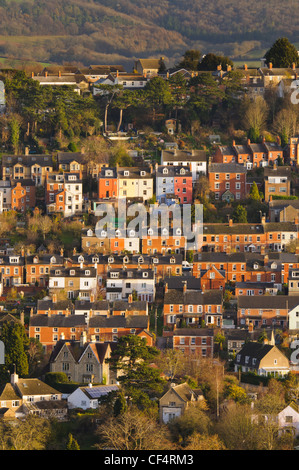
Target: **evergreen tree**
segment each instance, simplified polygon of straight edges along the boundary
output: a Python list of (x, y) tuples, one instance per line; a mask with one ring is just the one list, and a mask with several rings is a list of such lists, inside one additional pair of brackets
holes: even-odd
[(150, 397), (154, 396), (155, 393), (161, 393), (164, 381), (161, 377), (161, 370), (150, 366), (154, 359), (158, 356), (159, 352), (156, 348), (147, 345), (145, 339), (138, 336), (128, 335), (120, 338), (116, 347), (107, 361), (110, 365), (111, 370), (118, 374), (118, 379), (124, 394), (128, 400), (137, 405), (138, 407), (143, 409), (151, 405)]
[(77, 442), (71, 434), (68, 435), (67, 450), (80, 450), (79, 444)]
[(291, 67), (294, 62), (296, 66), (299, 66), (299, 58), (298, 53), (296, 47), (292, 44), (290, 42), (286, 37), (282, 37), (277, 39), (270, 49), (266, 52), (265, 57), (267, 64), (272, 63), (273, 67), (279, 68), (286, 67), (286, 68)]

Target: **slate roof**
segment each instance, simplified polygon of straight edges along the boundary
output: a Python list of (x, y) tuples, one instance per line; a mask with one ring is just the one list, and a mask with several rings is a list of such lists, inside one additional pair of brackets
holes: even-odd
[(245, 166), (237, 163), (211, 163), (209, 166), (209, 173), (247, 173), (247, 170)]
[(86, 326), (86, 320), (85, 315), (67, 315), (69, 316), (61, 315), (53, 315), (49, 317), (44, 314), (38, 314), (30, 317), (30, 326), (34, 327), (36, 326), (43, 327), (72, 328), (70, 327)]
[[(275, 346), (268, 344), (261, 343), (253, 341), (245, 343), (235, 359), (235, 363), (239, 365), (243, 365), (248, 367), (252, 367), (258, 369), (261, 361)], [(248, 362), (244, 362), (246, 357), (249, 358)], [(253, 359), (257, 360), (254, 363)]]
[(288, 308), (289, 311), (296, 307), (299, 303), (299, 296), (293, 295), (289, 296), (283, 295), (272, 296), (267, 295), (261, 296), (237, 296), (238, 302), (238, 307), (241, 308), (264, 309), (284, 309)]
[[(214, 290), (204, 291), (206, 292), (187, 290), (184, 294), (181, 289), (176, 289), (169, 289), (164, 295), (164, 304), (195, 305), (222, 305), (222, 291)], [(195, 313), (192, 314), (195, 315)]]
[(193, 153), (189, 150), (174, 150), (168, 149), (170, 150), (162, 150), (161, 162), (166, 162), (170, 161), (177, 162), (185, 162), (183, 161), (192, 162), (206, 162), (207, 160), (207, 154), (205, 150), (194, 150)]
[(89, 318), (89, 327), (92, 328), (139, 328), (148, 329), (149, 317), (150, 316), (146, 315), (138, 316), (140, 315), (130, 315), (126, 317), (121, 316), (117, 315), (116, 316), (106, 317), (99, 315)]

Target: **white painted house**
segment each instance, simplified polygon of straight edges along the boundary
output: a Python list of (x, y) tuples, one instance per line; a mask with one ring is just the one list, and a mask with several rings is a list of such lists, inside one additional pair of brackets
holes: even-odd
[(119, 387), (118, 385), (104, 385), (94, 386), (90, 383), (87, 387), (79, 387), (72, 393), (68, 396), (67, 400), (69, 409), (80, 408), (85, 410), (88, 409), (96, 409), (99, 405), (99, 401), (102, 397), (107, 395), (111, 392), (118, 391)]
[(279, 413), (277, 418), (280, 429), (283, 430), (293, 431), (296, 438), (299, 434), (299, 410), (298, 406), (295, 402), (291, 402), (291, 403)]
[(202, 150), (184, 150), (176, 149), (172, 150), (168, 149), (169, 150), (162, 150), (161, 155), (161, 166), (167, 165), (191, 167), (192, 177), (192, 181), (194, 185), (199, 175), (202, 174), (207, 175), (207, 156), (206, 151)]

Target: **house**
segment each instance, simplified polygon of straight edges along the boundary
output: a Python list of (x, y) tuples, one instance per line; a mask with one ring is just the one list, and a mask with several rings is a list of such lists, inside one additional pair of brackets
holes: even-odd
[(103, 167), (99, 175), (98, 182), (98, 195), (99, 199), (116, 199), (118, 196), (118, 185), (117, 172), (116, 168)]
[(245, 144), (237, 145), (234, 139), (231, 145), (219, 145), (217, 146), (213, 156), (213, 163), (236, 163), (242, 165), (247, 169), (250, 170), (254, 168), (265, 167), (278, 162), (279, 159), (283, 159), (283, 150), (279, 143), (266, 142), (264, 137), (261, 143), (253, 143), (249, 138)]
[(29, 254), (26, 255), (26, 265), (25, 280), (27, 284), (33, 285), (37, 285), (41, 287), (48, 287), (50, 271), (53, 267), (63, 267), (64, 263), (64, 257), (59, 254), (49, 254), (45, 253), (39, 254), (37, 253), (33, 255)]
[(126, 316), (118, 315), (114, 315), (109, 317), (99, 316), (94, 316), (89, 319), (88, 328), (88, 334), (95, 339), (96, 342), (105, 342), (116, 343), (121, 336), (125, 336), (131, 334), (145, 338), (147, 345), (153, 346), (154, 342), (154, 337), (149, 331), (149, 315), (130, 315)]
[(73, 409), (77, 408), (85, 410), (90, 409), (95, 409), (99, 407), (99, 403), (101, 399), (109, 394), (109, 393), (118, 392), (119, 388), (118, 384), (112, 385), (92, 385), (91, 383), (86, 387), (79, 387), (73, 392), (68, 396), (67, 400), (69, 409)]
[(172, 384), (168, 391), (160, 398), (159, 403), (159, 408), (160, 422), (166, 424), (167, 424), (173, 419), (181, 417), (188, 408), (189, 408), (203, 399), (202, 391), (198, 390), (191, 389), (187, 383), (183, 383), (178, 385)]
[(151, 226), (147, 231), (146, 235), (143, 235), (141, 241), (141, 251), (143, 255), (147, 255), (146, 254), (155, 256), (160, 254), (164, 256), (173, 254), (183, 254), (186, 246), (187, 238), (183, 233), (181, 228), (175, 227), (169, 229), (166, 227), (156, 229), (154, 230)]
[(36, 74), (32, 73), (31, 79), (36, 81), (42, 86), (49, 86), (53, 87), (62, 86), (62, 87), (66, 86), (72, 88), (75, 93), (82, 94), (83, 92), (88, 90), (89, 85), (87, 79), (81, 74), (71, 73), (64, 73), (63, 70), (59, 70), (58, 73), (52, 73), (46, 70), (41, 74)]
[(49, 294), (58, 294), (61, 290), (65, 291), (69, 299), (74, 299), (78, 298), (84, 300), (88, 300), (92, 294), (95, 295), (97, 291), (98, 284), (97, 279), (97, 273), (95, 267), (85, 268), (82, 266), (78, 267), (58, 267), (50, 269), (49, 280)]
[(0, 213), (2, 213), (11, 210), (11, 189), (12, 191), (11, 184), (12, 184), (10, 180), (1, 180), (0, 183)]
[(291, 195), (291, 179), (292, 175), (291, 171), (291, 167), (287, 167), (285, 166), (281, 167), (274, 165), (273, 169), (269, 167), (264, 169), (264, 198), (266, 202), (270, 202), (270, 196), (283, 196), (283, 197)]
[(210, 163), (208, 170), (208, 174), (210, 190), (215, 194), (215, 199), (229, 202), (231, 201), (244, 199), (247, 194), (246, 178), (247, 174), (247, 170), (245, 166), (237, 163)]
[(52, 297), (46, 297), (42, 299), (37, 300), (36, 313), (38, 315), (63, 315), (67, 316), (74, 313), (74, 306), (71, 300), (58, 300), (56, 294), (53, 294)]
[(153, 183), (154, 179), (151, 167), (117, 167), (118, 189), (118, 198), (126, 198), (131, 200), (140, 199), (144, 202), (152, 198), (153, 196)]
[(290, 402), (283, 410), (279, 412), (277, 416), (277, 421), (281, 432), (291, 432), (296, 438), (299, 434), (299, 411), (298, 404), (294, 401)]
[(187, 326), (199, 326), (203, 320), (207, 326), (214, 326), (221, 327), (222, 323), (222, 292), (218, 290), (202, 291), (198, 290), (188, 289), (186, 280), (181, 287), (177, 287), (170, 290), (165, 283), (163, 313), (163, 324), (169, 328), (177, 327), (181, 326), (183, 322), (187, 324)]
[(85, 383), (103, 383), (110, 384), (110, 375), (109, 366), (105, 361), (110, 357), (111, 351), (110, 343), (103, 343), (87, 340), (87, 333), (83, 332), (79, 341), (59, 340), (56, 344), (51, 354), (49, 361), (50, 372), (62, 372), (66, 374), (70, 382)]
[(161, 65), (161, 61), (163, 61), (163, 57), (158, 59), (139, 59), (135, 61), (134, 68), (138, 74), (140, 74), (149, 78), (158, 75), (159, 70)]
[(155, 169), (156, 177), (156, 195), (158, 203), (170, 204), (176, 201), (181, 204), (192, 204), (193, 197), (192, 172), (189, 167), (177, 166), (168, 166), (170, 165), (161, 166), (157, 165)]
[(43, 186), (47, 175), (53, 171), (53, 162), (52, 155), (44, 154), (38, 154), (30, 155), (24, 154), (26, 155), (2, 155), (2, 181), (12, 180), (29, 179), (34, 181), (36, 186)]
[(57, 159), (58, 171), (61, 171), (69, 173), (79, 173), (82, 180), (86, 175), (86, 166), (85, 157), (84, 153), (80, 152), (63, 152), (59, 151), (57, 154)]
[(264, 376), (285, 377), (290, 371), (290, 366), (289, 361), (285, 355), (273, 344), (268, 343), (268, 341), (262, 343), (258, 342), (250, 341), (243, 346), (236, 356), (234, 363), (236, 373), (240, 368), (242, 372), (254, 372), (258, 375)]
[(174, 330), (173, 337), (173, 349), (181, 351), (184, 355), (196, 360), (207, 357), (213, 357), (214, 351), (214, 338), (215, 330), (212, 328), (178, 328)]
[(51, 315), (51, 311), (47, 315), (39, 314), (31, 315), (29, 321), (29, 338), (35, 338), (41, 343), (45, 352), (47, 353), (52, 351), (56, 344), (61, 339), (79, 341), (83, 332), (86, 331), (87, 325), (87, 321), (85, 315)]
[(91, 316), (98, 315), (102, 315), (106, 316), (110, 315), (110, 308), (108, 300), (94, 300), (94, 297), (92, 293), (90, 300), (75, 300), (74, 313), (76, 315), (84, 315), (88, 320)]
[(80, 173), (66, 173), (54, 172), (47, 176), (46, 183), (45, 196), (47, 213), (51, 214), (59, 212), (63, 213), (64, 217), (70, 217), (83, 212), (83, 184)]
[(263, 327), (276, 325), (282, 328), (289, 328), (289, 317), (291, 317), (293, 312), (298, 311), (299, 299), (299, 295), (279, 295), (275, 296), (271, 295), (261, 295), (255, 296), (249, 295), (240, 295), (237, 299), (237, 320), (238, 326), (244, 327), (248, 323), (252, 322), (255, 328), (259, 328)]
[(106, 296), (109, 301), (126, 299), (130, 295), (136, 294), (138, 300), (153, 302), (155, 298), (155, 277), (153, 269), (143, 269), (140, 267), (136, 269), (129, 269), (125, 268), (117, 269), (112, 267), (107, 271), (106, 290)]
[(12, 181), (11, 192), (11, 206), (12, 210), (24, 213), (27, 210), (35, 208), (36, 204), (36, 187), (34, 181), (30, 179), (24, 179), (20, 180)]
[(23, 419), (30, 415), (37, 415), (43, 418), (55, 418), (60, 420), (66, 418), (68, 410), (66, 401), (62, 399), (62, 394), (42, 381), (36, 378), (21, 378), (14, 372), (11, 376), (10, 384), (1, 385), (0, 394), (0, 401), (1, 403), (0, 416), (4, 418), (18, 418)]
[(283, 199), (273, 200), (271, 195), (269, 195), (269, 222), (293, 222), (299, 219), (299, 199)]
[(167, 149), (163, 149), (161, 152), (161, 166), (175, 166), (186, 167), (191, 168), (192, 176), (192, 182), (194, 186), (200, 174), (207, 175), (207, 154), (205, 150), (195, 150)]

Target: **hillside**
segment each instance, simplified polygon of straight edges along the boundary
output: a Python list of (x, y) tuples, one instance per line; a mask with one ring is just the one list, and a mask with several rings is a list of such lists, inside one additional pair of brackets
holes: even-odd
[(235, 60), (252, 57), (257, 59), (279, 36), (286, 36), (294, 43), (299, 42), (299, 11), (296, 0), (268, 0), (268, 2), (237, 0), (150, 0), (70, 0), (66, 2), (62, 0), (0, 0), (0, 57), (23, 59), (45, 62), (76, 62), (81, 64), (112, 63), (120, 63), (131, 69), (135, 57), (155, 57), (163, 55), (170, 66), (177, 61), (187, 48), (199, 48), (203, 53), (212, 52), (229, 55)]

